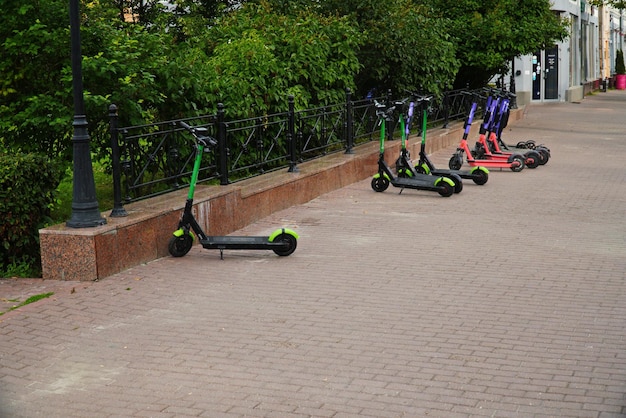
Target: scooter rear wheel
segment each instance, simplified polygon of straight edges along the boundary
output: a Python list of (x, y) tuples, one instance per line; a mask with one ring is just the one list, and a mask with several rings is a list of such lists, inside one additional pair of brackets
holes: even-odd
[(454, 193), (456, 194), (460, 193), (463, 189), (463, 184), (462, 179), (459, 175), (452, 173), (448, 174), (443, 175), (452, 180), (455, 184), (454, 189)]
[(483, 185), (487, 183), (488, 179), (488, 174), (481, 170), (476, 170), (473, 175), (472, 179), (476, 185)]
[(535, 150), (541, 154), (542, 158), (540, 162), (541, 165), (545, 165), (548, 161), (550, 158), (550, 153), (547, 149), (540, 147), (539, 147)]
[(287, 244), (285, 248), (279, 248), (273, 249), (274, 253), (280, 256), (288, 256), (292, 254), (296, 250), (297, 246), (297, 239), (293, 236), (289, 234), (284, 233), (277, 236), (272, 242), (279, 243), (283, 243)]
[(455, 187), (451, 185), (444, 181), (440, 181), (440, 190), (437, 192), (443, 197), (449, 197), (453, 195), (455, 191)]
[(528, 152), (524, 154), (526, 167), (532, 169), (536, 168), (540, 165), (541, 157), (538, 152), (537, 152), (533, 150)]
[(169, 240), (168, 247), (169, 253), (174, 257), (181, 257), (185, 255), (189, 252), (193, 245), (193, 240), (190, 234), (186, 233), (178, 237), (174, 236)]
[(514, 172), (519, 172), (523, 170), (525, 166), (524, 159), (521, 155), (515, 155), (511, 157), (510, 161), (511, 165), (510, 169)]

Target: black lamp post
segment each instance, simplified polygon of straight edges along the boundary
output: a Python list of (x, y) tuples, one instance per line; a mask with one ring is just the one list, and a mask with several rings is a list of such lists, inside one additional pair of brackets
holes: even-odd
[(82, 56), (81, 51), (80, 28), (79, 0), (69, 0), (71, 35), (71, 51), (73, 86), (74, 109), (73, 134), (73, 194), (71, 218), (66, 222), (66, 226), (74, 228), (83, 228), (99, 226), (105, 224), (106, 220), (101, 215), (96, 197), (95, 184), (90, 149), (90, 138), (88, 132), (84, 104), (82, 76)]

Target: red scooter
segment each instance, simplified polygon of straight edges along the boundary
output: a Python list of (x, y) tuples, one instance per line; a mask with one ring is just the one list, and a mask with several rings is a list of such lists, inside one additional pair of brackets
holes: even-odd
[[(474, 116), (478, 106), (477, 100), (474, 100), (471, 106), (469, 114), (465, 122), (464, 131), (461, 141), (456, 151), (449, 160), (449, 168), (452, 170), (458, 170), (462, 167), (464, 160), (464, 155), (468, 164), (472, 167), (477, 167), (481, 166), (489, 169), (494, 168), (507, 168), (514, 172), (519, 172), (523, 170), (525, 166), (525, 159), (522, 155), (514, 154), (506, 158), (479, 159), (474, 157), (467, 143), (467, 139), (469, 135)], [(486, 133), (485, 125), (481, 125), (480, 134), (484, 136)]]
[(510, 112), (509, 106), (511, 98), (516, 96), (512, 93), (504, 91), (501, 94), (502, 96), (499, 101), (498, 109), (494, 125), (487, 139), (488, 147), (491, 152), (495, 154), (510, 154), (516, 152), (522, 152), (526, 153), (532, 150), (538, 154), (539, 160), (539, 165), (545, 165), (551, 157), (550, 150), (543, 144), (537, 146), (533, 140), (518, 142), (517, 146), (507, 146), (503, 141), (501, 137), (503, 129), (507, 125)]
[[(478, 140), (472, 153), (473, 157), (480, 159), (496, 159), (508, 161), (509, 158), (516, 153), (511, 152), (503, 152), (498, 147), (494, 148), (492, 143), (497, 142), (497, 131), (502, 121), (503, 112), (500, 110), (501, 98), (489, 95), (487, 101), (483, 123), (481, 127)], [(525, 166), (532, 169), (536, 168), (540, 165), (541, 157), (537, 151), (531, 150), (526, 150), (523, 155)], [(508, 103), (506, 109), (508, 111)]]

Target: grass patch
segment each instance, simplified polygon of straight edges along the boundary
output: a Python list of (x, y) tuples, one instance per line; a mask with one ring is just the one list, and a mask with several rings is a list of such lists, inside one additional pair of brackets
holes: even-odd
[[(32, 296), (27, 299), (26, 300), (11, 308), (7, 311), (8, 312), (15, 310), (19, 308), (38, 301), (43, 299), (48, 298), (53, 295), (54, 295), (54, 292), (48, 292), (50, 293), (45, 293), (37, 295)], [(0, 316), (1, 316), (6, 313), (6, 312), (0, 312)]]
[(27, 256), (23, 256), (20, 260), (17, 260), (7, 265), (0, 265), (0, 278), (8, 278), (19, 277), (23, 278), (38, 277), (41, 275), (41, 268), (39, 262), (31, 257)]

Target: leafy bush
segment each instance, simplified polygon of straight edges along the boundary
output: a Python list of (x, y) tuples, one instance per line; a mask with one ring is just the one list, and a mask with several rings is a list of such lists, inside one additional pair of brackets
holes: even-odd
[[(290, 94), (296, 96), (296, 109), (303, 109), (340, 102), (345, 99), (345, 88), (355, 89), (354, 78), (360, 68), (357, 53), (362, 35), (347, 17), (323, 16), (307, 10), (285, 16), (267, 4), (258, 5), (246, 3), (238, 10), (219, 19), (217, 24), (203, 33), (198, 34), (195, 42), (173, 61), (175, 65), (170, 70), (177, 85), (167, 86), (175, 103), (183, 100), (196, 102), (199, 106), (205, 103), (214, 107), (219, 101), (225, 105), (228, 119), (236, 119), (284, 111), (287, 98)], [(194, 78), (185, 75), (182, 71), (194, 74)], [(204, 113), (212, 113), (212, 109), (204, 109)]]
[(20, 266), (34, 261), (37, 266), (40, 255), (38, 230), (46, 225), (49, 221), (49, 214), (54, 202), (54, 191), (60, 181), (60, 170), (44, 156), (36, 154), (16, 154), (0, 153), (0, 212), (2, 216), (0, 220), (0, 272), (13, 271)]

